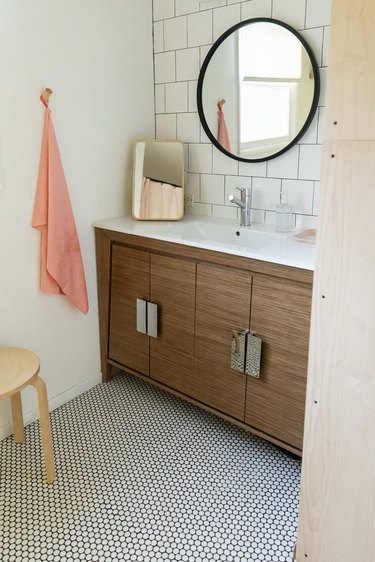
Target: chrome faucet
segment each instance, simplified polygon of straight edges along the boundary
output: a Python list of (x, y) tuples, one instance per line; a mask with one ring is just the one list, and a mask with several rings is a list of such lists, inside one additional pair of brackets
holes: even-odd
[(250, 226), (251, 199), (251, 188), (244, 188), (236, 187), (241, 193), (241, 200), (233, 195), (229, 195), (229, 201), (239, 206), (241, 210), (240, 226)]

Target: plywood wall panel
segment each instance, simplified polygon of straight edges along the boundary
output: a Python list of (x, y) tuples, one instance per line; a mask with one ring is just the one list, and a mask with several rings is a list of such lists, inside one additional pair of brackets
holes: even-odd
[(313, 300), (313, 317), (311, 333), (301, 501), (301, 510), (297, 559), (315, 562), (372, 562), (375, 549), (375, 444), (374, 438), (375, 416), (375, 222), (375, 141), (367, 142), (346, 141), (338, 143), (327, 143), (323, 179), (325, 203), (322, 207), (319, 253)]
[(312, 562), (373, 562), (375, 549), (375, 229), (375, 33), (375, 2), (371, 0), (334, 0), (328, 104), (328, 123), (324, 145), (316, 270), (314, 280), (301, 496), (296, 560)]
[(375, 113), (374, 109), (375, 89), (375, 51), (374, 44), (375, 22), (375, 0), (334, 0), (332, 11), (331, 46), (329, 61), (329, 70), (327, 86), (327, 103), (329, 116), (326, 122), (326, 139), (355, 139), (362, 140), (375, 138)]

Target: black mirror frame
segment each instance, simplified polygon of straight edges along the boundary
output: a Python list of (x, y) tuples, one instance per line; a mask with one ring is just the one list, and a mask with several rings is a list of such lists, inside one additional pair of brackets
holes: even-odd
[[(197, 87), (197, 102), (199, 118), (205, 132), (213, 144), (217, 148), (226, 155), (238, 161), (253, 163), (270, 160), (283, 154), (298, 142), (306, 132), (310, 125), (314, 117), (318, 104), (320, 93), (320, 81), (319, 68), (315, 56), (310, 47), (302, 36), (290, 26), (282, 21), (270, 18), (252, 18), (239, 23), (231, 27), (222, 34), (213, 44), (203, 62), (199, 75)], [(312, 65), (314, 78), (314, 93), (310, 111), (303, 126), (299, 132), (289, 144), (274, 154), (269, 155), (265, 157), (253, 159), (243, 158), (228, 151), (221, 145), (213, 135), (207, 123), (203, 110), (202, 95), (202, 91), (205, 74), (208, 66), (215, 52), (227, 37), (239, 29), (245, 26), (257, 22), (264, 22), (273, 23), (282, 27), (292, 32), (302, 44), (308, 53)]]

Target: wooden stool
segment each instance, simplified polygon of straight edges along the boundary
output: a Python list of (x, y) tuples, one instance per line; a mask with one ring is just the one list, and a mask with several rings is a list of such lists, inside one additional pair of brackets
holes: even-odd
[(52, 483), (55, 478), (55, 467), (50, 423), (46, 387), (44, 380), (39, 376), (40, 364), (39, 358), (35, 354), (28, 350), (20, 348), (10, 347), (0, 347), (0, 399), (10, 396), (13, 422), (14, 441), (20, 443), (24, 443), (24, 429), (20, 391), (30, 384), (35, 387), (38, 397), (40, 421), (40, 427), (45, 459), (47, 482)]

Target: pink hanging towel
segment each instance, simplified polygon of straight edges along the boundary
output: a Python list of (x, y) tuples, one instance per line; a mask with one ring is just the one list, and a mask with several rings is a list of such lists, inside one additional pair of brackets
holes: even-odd
[(85, 276), (82, 261), (79, 241), (58, 146), (51, 115), (48, 104), (40, 97), (46, 108), (45, 113), (45, 120), (35, 204), (32, 222), (32, 226), (41, 231), (41, 268), (40, 287), (43, 292), (51, 294), (65, 294), (72, 303), (81, 311), (86, 314), (89, 309)]
[(229, 137), (225, 120), (223, 111), (222, 110), (222, 104), (220, 101), (217, 105), (218, 109), (217, 116), (218, 114), (218, 130), (217, 139), (223, 148), (229, 152), (231, 151)]

